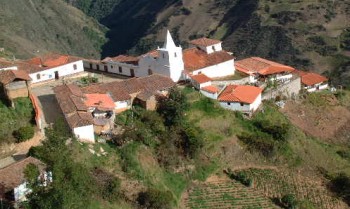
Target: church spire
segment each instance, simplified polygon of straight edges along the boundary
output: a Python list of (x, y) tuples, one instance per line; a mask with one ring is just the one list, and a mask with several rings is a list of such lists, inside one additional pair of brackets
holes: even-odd
[(171, 48), (175, 48), (176, 46), (170, 33), (168, 29), (167, 31), (166, 40), (165, 40), (163, 48), (167, 49)]

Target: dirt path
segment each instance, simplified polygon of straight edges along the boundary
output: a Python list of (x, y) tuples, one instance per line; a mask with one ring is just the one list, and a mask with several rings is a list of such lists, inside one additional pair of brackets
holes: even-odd
[(23, 155), (28, 153), (29, 149), (33, 146), (39, 146), (44, 138), (44, 135), (40, 132), (36, 132), (33, 138), (32, 139), (21, 143), (15, 144), (15, 154), (13, 155)]

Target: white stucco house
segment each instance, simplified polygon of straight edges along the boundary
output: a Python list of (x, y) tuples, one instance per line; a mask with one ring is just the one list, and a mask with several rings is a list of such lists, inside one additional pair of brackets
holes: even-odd
[(235, 74), (235, 70), (234, 57), (229, 52), (222, 50), (221, 41), (212, 39), (204, 38), (193, 40), (190, 43), (192, 47), (183, 51), (183, 56), (185, 67), (185, 74), (190, 75), (204, 74), (210, 78), (214, 78), (230, 76)]
[(165, 41), (163, 46), (137, 57), (122, 55), (115, 57), (108, 57), (102, 60), (101, 62), (85, 60), (84, 65), (86, 68), (133, 77), (143, 77), (155, 74), (163, 75), (171, 78), (175, 82), (182, 80), (189, 79), (190, 75), (204, 74), (210, 78), (230, 76), (235, 74), (234, 58), (230, 53), (223, 50), (221, 45), (222, 41), (205, 38), (202, 38), (191, 41), (191, 48), (183, 50), (181, 46), (176, 45), (169, 31), (167, 31)]
[(246, 85), (229, 85), (225, 87), (225, 88), (220, 94), (218, 97), (218, 100), (223, 108), (228, 109), (235, 111), (239, 111), (244, 113), (251, 114), (257, 110), (261, 103), (262, 99), (261, 100), (262, 89), (258, 87)]
[(218, 99), (218, 96), (221, 90), (217, 87), (213, 85), (208, 85), (210, 86), (206, 86), (200, 89), (201, 94), (209, 98), (216, 100)]
[(325, 77), (316, 73), (307, 72), (298, 70), (299, 71), (297, 71), (301, 78), (302, 87), (308, 92), (313, 92), (323, 90), (328, 88), (328, 78)]
[(211, 79), (204, 74), (198, 74), (196, 75), (191, 75), (190, 77), (190, 81), (193, 86), (197, 89), (199, 89), (197, 90), (204, 88), (202, 87), (210, 86), (212, 83), (212, 79)]
[(236, 70), (241, 72), (250, 76), (250, 83), (256, 83), (257, 81), (261, 81), (265, 82), (269, 80), (272, 81), (284, 82), (288, 82), (293, 76), (293, 72), (296, 70), (292, 67), (275, 62), (263, 58), (257, 57), (252, 57), (241, 60), (235, 62), (235, 66)]
[(14, 202), (14, 206), (18, 206), (19, 203), (26, 200), (26, 195), (32, 191), (28, 188), (28, 184), (26, 181), (24, 172), (26, 168), (29, 164), (33, 164), (38, 167), (40, 174), (38, 178), (42, 183), (43, 187), (47, 185), (47, 183), (52, 182), (52, 173), (45, 171), (45, 165), (41, 161), (37, 159), (32, 157), (27, 158), (23, 159), (7, 166), (1, 169), (0, 170), (0, 199), (6, 200), (10, 202)]
[(85, 99), (84, 95), (79, 87), (73, 84), (65, 85), (58, 86), (53, 89), (55, 94), (56, 99), (66, 120), (69, 127), (76, 138), (81, 141), (93, 143), (95, 142), (94, 127), (93, 128), (94, 120), (92, 115), (89, 111), (89, 107), (85, 103)]
[(53, 54), (48, 54), (43, 56), (30, 59), (31, 60), (22, 61), (18, 63), (23, 69), (27, 71), (32, 80), (31, 83), (33, 84), (42, 82), (47, 81), (56, 80), (62, 77), (80, 73), (84, 71), (83, 59), (76, 57), (67, 55)]

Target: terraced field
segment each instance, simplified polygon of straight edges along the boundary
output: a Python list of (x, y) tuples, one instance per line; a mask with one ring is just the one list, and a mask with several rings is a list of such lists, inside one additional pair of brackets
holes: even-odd
[(325, 182), (317, 178), (312, 179), (302, 176), (298, 174), (278, 172), (273, 170), (248, 169), (243, 172), (251, 179), (253, 179), (253, 188), (254, 188), (262, 193), (268, 198), (280, 198), (284, 195), (288, 194), (292, 194), (296, 195), (297, 199), (302, 202), (305, 201), (310, 202), (315, 208), (322, 209), (320, 208), (329, 209), (336, 209), (347, 208), (344, 202), (334, 197), (326, 188)]
[(202, 183), (194, 186), (190, 191), (188, 196), (185, 200), (185, 204), (186, 208), (199, 209), (209, 208), (222, 209), (234, 208), (235, 209), (268, 209), (277, 208), (269, 199), (265, 197), (260, 193), (252, 188), (246, 187), (239, 183), (235, 181), (216, 181), (218, 182)]

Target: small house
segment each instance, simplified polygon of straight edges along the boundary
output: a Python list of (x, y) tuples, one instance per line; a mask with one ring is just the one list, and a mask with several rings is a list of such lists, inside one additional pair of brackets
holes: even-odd
[(190, 77), (190, 81), (193, 86), (197, 89), (199, 90), (200, 89), (207, 86), (210, 86), (212, 82), (212, 79), (211, 79), (204, 74), (200, 74), (196, 75), (191, 75)]
[(46, 172), (45, 169), (46, 166), (38, 159), (31, 157), (29, 157), (19, 161), (0, 169), (0, 198), (1, 198), (11, 203), (16, 204), (26, 200), (26, 195), (32, 191), (28, 187), (27, 181), (26, 181), (24, 172), (26, 168), (29, 164), (33, 164), (37, 166), (40, 172), (40, 176), (37, 177), (44, 182), (43, 186), (48, 182), (52, 182), (52, 176), (51, 172)]
[(328, 78), (325, 77), (316, 73), (306, 72), (302, 71), (298, 71), (298, 72), (301, 77), (301, 82), (304, 89), (308, 92), (313, 92), (323, 90), (328, 88)]
[(218, 98), (218, 100), (223, 108), (229, 109), (235, 111), (239, 111), (244, 113), (251, 114), (257, 110), (261, 103), (262, 99), (261, 100), (262, 89), (258, 87), (246, 85), (228, 85), (220, 94)]

